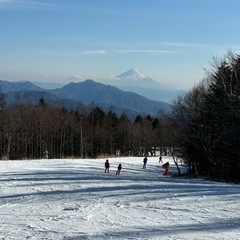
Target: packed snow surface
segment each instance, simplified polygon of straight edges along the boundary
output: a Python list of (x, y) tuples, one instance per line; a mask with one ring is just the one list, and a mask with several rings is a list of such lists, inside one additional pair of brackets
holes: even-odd
[[(110, 165), (110, 173), (104, 173), (104, 163), (106, 159), (60, 159), (39, 160), (27, 161), (0, 161), (0, 240), (15, 239), (49, 239), (53, 240), (64, 239), (74, 240), (81, 239), (126, 239), (197, 240), (233, 240), (240, 239), (240, 185), (219, 183), (197, 179), (188, 179), (177, 177), (162, 176), (164, 171), (158, 161), (158, 157), (149, 157), (146, 170), (142, 168), (143, 158), (130, 157), (126, 158), (109, 158)], [(163, 162), (170, 161), (171, 165), (170, 172), (177, 171), (170, 157), (163, 157)], [(123, 168), (119, 176), (115, 175), (116, 169), (120, 162)]]

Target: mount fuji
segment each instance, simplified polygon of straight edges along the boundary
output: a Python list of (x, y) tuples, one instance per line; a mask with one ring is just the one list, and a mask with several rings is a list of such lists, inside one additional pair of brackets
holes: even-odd
[(138, 81), (141, 80), (149, 80), (150, 78), (146, 76), (140, 71), (137, 69), (131, 69), (115, 77), (118, 79), (123, 79), (138, 80)]
[(137, 86), (142, 87), (150, 88), (153, 86), (157, 86), (159, 87), (157, 82), (151, 78), (145, 75), (140, 71), (136, 69), (131, 69), (115, 77), (115, 80), (119, 83), (123, 84), (126, 86), (136, 86), (137, 83)]
[(131, 69), (127, 71), (122, 73), (107, 81), (108, 84), (116, 87), (124, 91), (127, 91), (136, 93), (148, 98), (152, 100), (161, 101), (165, 102), (170, 103), (177, 98), (177, 96), (183, 92), (180, 90), (171, 90), (164, 86), (159, 83), (153, 79), (147, 76), (143, 73), (137, 69)]

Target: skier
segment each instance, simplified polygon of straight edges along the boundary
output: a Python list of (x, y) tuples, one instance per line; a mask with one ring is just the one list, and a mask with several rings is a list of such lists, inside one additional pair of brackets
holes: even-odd
[(108, 160), (108, 158), (105, 163), (105, 174), (106, 172), (109, 173), (110, 164)]
[(143, 164), (144, 162), (143, 167), (144, 168), (146, 168), (146, 165), (148, 160), (146, 156), (145, 157), (143, 160)]
[(43, 158), (45, 159), (48, 159), (48, 150), (46, 148), (43, 154)]
[(162, 167), (164, 169), (165, 169), (163, 176), (169, 175), (168, 174), (170, 166), (169, 162), (167, 162), (163, 164)]
[(121, 170), (122, 170), (122, 168), (121, 164), (119, 164), (116, 172), (116, 175), (119, 175)]
[(159, 164), (160, 162), (163, 163), (161, 154), (159, 157)]

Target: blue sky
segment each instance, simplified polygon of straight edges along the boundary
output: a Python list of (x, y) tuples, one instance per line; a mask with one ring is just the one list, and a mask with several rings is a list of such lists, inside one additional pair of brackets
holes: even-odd
[(240, 52), (240, 32), (239, 28), (240, 18), (240, 0), (234, 0), (88, 0), (0, 0), (0, 80), (17, 81), (23, 79), (34, 81), (52, 81), (67, 82), (70, 76), (77, 76), (83, 80), (89, 78), (96, 80), (113, 77), (133, 68), (137, 69), (164, 85), (180, 89), (189, 89), (206, 76), (205, 69), (209, 70), (214, 57), (223, 58), (230, 48), (235, 54)]

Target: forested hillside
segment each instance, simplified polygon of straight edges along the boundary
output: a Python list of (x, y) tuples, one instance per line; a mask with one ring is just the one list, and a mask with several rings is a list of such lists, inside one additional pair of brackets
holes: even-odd
[(42, 98), (37, 105), (27, 104), (17, 104), (12, 107), (4, 108), (4, 99), (2, 99), (0, 114), (0, 159), (37, 159), (42, 158), (44, 149), (48, 149), (50, 158), (77, 157), (90, 157), (94, 158), (103, 155), (113, 155), (117, 152), (123, 155), (134, 155), (143, 154), (151, 150), (155, 147), (159, 147), (165, 145), (168, 138), (163, 135), (167, 133), (162, 130), (167, 123), (165, 115), (159, 117), (153, 118), (149, 115), (143, 116), (139, 115), (133, 122), (124, 112), (119, 118), (111, 108), (107, 113), (95, 105), (88, 107), (82, 106), (73, 111), (60, 106), (55, 108), (52, 107)]

